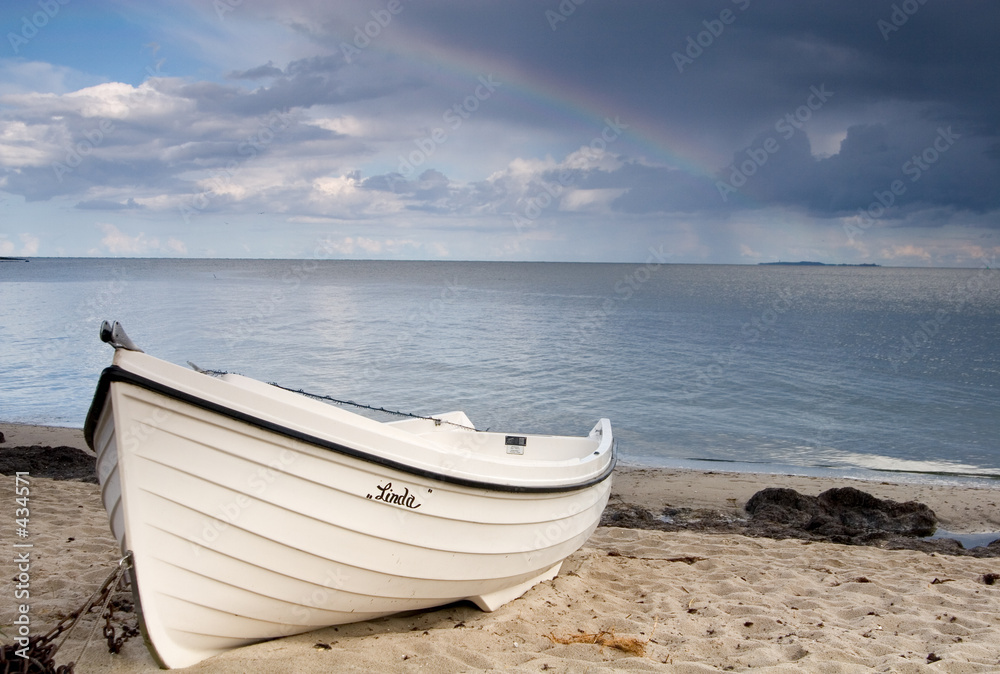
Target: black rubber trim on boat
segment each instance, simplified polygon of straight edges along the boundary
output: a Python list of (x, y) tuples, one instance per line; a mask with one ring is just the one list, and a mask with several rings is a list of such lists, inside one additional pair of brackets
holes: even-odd
[(87, 444), (95, 451), (94, 435), (112, 383), (116, 382), (134, 385), (179, 401), (244, 423), (325, 449), (402, 472), (442, 482), (491, 491), (525, 493), (557, 493), (581, 490), (602, 482), (610, 477), (617, 462), (617, 442), (613, 442), (611, 459), (607, 468), (602, 474), (585, 482), (568, 485), (548, 486), (513, 485), (492, 483), (458, 477), (418, 468), (307, 434), (216, 403), (138, 375), (116, 365), (111, 365), (102, 372), (85, 422), (84, 433)]

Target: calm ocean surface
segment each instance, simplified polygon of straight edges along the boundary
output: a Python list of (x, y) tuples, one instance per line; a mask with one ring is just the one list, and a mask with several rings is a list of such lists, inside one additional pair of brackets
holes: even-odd
[(1000, 270), (942, 269), (695, 265), (237, 260), (36, 259), (0, 264), (0, 420), (81, 427), (100, 371), (111, 362), (112, 349), (97, 339), (100, 320), (117, 318), (144, 351), (176, 363), (228, 370), (293, 387), (423, 415), (463, 409), (478, 427), (540, 433), (585, 434), (602, 415), (611, 418), (624, 460), (634, 464), (764, 472), (832, 473), (899, 480), (1000, 481)]

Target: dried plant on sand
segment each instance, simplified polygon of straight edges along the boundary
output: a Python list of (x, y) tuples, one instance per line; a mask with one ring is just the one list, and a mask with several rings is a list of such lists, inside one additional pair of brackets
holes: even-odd
[(641, 640), (634, 637), (624, 636), (619, 636), (612, 631), (601, 631), (597, 633), (583, 633), (562, 637), (551, 634), (547, 635), (549, 639), (555, 643), (564, 644), (582, 643), (599, 645), (614, 648), (629, 654), (641, 657), (645, 655), (645, 650), (648, 640)]

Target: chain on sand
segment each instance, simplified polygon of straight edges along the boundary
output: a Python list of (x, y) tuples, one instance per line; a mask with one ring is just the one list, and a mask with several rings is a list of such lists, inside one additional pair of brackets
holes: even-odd
[[(119, 621), (120, 634), (113, 623), (115, 609), (124, 607), (111, 599), (116, 592), (128, 590), (129, 584), (127, 572), (131, 561), (131, 553), (119, 560), (118, 566), (81, 608), (71, 613), (59, 622), (54, 628), (44, 635), (30, 635), (26, 648), (17, 643), (0, 647), (0, 674), (74, 674), (75, 661), (61, 666), (55, 663), (56, 654), (78, 622), (93, 609), (99, 607), (104, 618), (103, 634), (108, 645), (109, 652), (117, 654), (129, 638), (137, 635), (139, 631), (135, 626)], [(93, 630), (77, 659), (81, 658), (93, 637)], [(99, 616), (94, 631), (100, 623)]]

